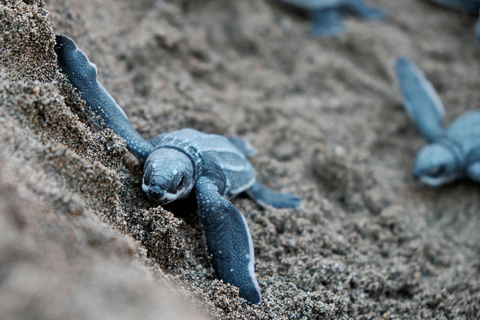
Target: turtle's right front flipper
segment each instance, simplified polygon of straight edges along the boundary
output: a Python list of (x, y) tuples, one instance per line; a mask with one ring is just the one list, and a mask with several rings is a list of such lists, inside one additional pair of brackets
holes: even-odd
[(443, 130), (441, 126), (444, 115), (444, 108), (439, 97), (431, 84), (426, 78), (423, 72), (419, 69), (407, 58), (399, 58), (395, 65), (395, 69), (404, 101), (404, 106), (409, 115), (412, 119), (423, 136), (429, 141), (434, 140)]
[(80, 50), (72, 39), (63, 35), (57, 35), (55, 49), (62, 72), (66, 75), (74, 87), (76, 87), (88, 106), (94, 114), (102, 118), (106, 125), (116, 133), (125, 139), (127, 144), (127, 148), (138, 158), (140, 162), (144, 163), (152, 149), (152, 145), (141, 137), (133, 128), (129, 122), (124, 112), (97, 80), (97, 73), (96, 66), (90, 62), (84, 52)]
[(247, 223), (239, 211), (233, 205), (233, 204), (219, 194), (218, 189), (214, 182), (209, 177), (199, 177), (196, 182), (195, 189), (201, 220), (208, 249), (212, 256), (212, 262), (215, 269), (221, 279), (238, 287), (240, 297), (244, 298), (251, 304), (257, 304), (261, 302), (261, 296), (254, 270), (254, 251), (251, 237)]

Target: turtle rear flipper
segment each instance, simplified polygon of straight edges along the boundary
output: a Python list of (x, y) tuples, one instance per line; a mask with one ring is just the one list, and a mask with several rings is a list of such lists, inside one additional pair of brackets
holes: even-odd
[(343, 6), (341, 10), (350, 14), (358, 16), (366, 20), (370, 20), (375, 21), (381, 20), (385, 18), (385, 14), (382, 10), (366, 5), (363, 1), (359, 0), (347, 0)]
[(204, 176), (198, 179), (195, 186), (196, 195), (203, 229), (207, 244), (208, 249), (212, 256), (212, 262), (215, 269), (221, 279), (239, 288), (239, 296), (245, 299), (251, 304), (259, 304), (261, 301), (261, 295), (254, 271), (254, 252), (253, 245), (249, 229), (245, 220), (239, 211), (227, 200), (219, 194), (218, 188), (210, 178)]
[(95, 64), (91, 63), (84, 52), (80, 50), (72, 39), (63, 35), (57, 35), (55, 50), (61, 70), (68, 78), (74, 87), (76, 87), (86, 104), (93, 113), (101, 118), (109, 128), (126, 140), (127, 148), (138, 158), (140, 162), (144, 163), (152, 149), (152, 145), (141, 137), (133, 128), (129, 122), (123, 110), (118, 106), (114, 100), (97, 80), (97, 70)]
[(272, 190), (264, 186), (257, 182), (255, 182), (246, 192), (257, 204), (263, 208), (270, 206), (277, 208), (296, 208), (302, 206), (302, 202), (300, 198), (293, 194), (289, 193), (280, 193)]
[(345, 29), (344, 24), (340, 15), (336, 9), (323, 9), (319, 10), (313, 10), (309, 12), (311, 18), (313, 23), (310, 35), (315, 36), (332, 36), (332, 37), (340, 35)]
[(431, 84), (426, 78), (423, 72), (419, 69), (407, 58), (399, 58), (395, 65), (395, 69), (404, 101), (404, 106), (409, 115), (412, 119), (423, 136), (429, 141), (434, 140), (437, 135), (443, 132), (442, 126), (442, 122), (444, 115), (444, 107), (439, 97)]

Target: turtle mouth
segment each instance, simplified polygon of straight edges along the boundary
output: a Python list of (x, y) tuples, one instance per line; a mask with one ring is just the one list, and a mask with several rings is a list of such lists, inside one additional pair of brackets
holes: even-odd
[(173, 194), (168, 192), (161, 188), (157, 185), (147, 185), (144, 183), (142, 183), (142, 190), (150, 197), (158, 201), (162, 204), (166, 204), (172, 202), (177, 199), (178, 195), (179, 194)]
[(147, 194), (148, 194), (149, 186), (144, 183), (144, 181), (142, 181), (142, 190)]
[(424, 176), (420, 176), (419, 179), (422, 183), (433, 187), (437, 187), (451, 182), (455, 180), (456, 177), (454, 175), (450, 175), (448, 176), (438, 177)]
[(174, 201), (178, 198), (178, 196), (177, 194), (165, 193), (159, 201), (162, 203), (160, 204), (167, 204)]

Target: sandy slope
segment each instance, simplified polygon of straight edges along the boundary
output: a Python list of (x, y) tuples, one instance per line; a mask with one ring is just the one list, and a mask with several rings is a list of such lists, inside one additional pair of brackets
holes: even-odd
[[(346, 21), (348, 32), (338, 39), (311, 39), (306, 36), (310, 23), (263, 1), (194, 0), (186, 14), (179, 1), (91, 1), (0, 1), (0, 163), (0, 313), (11, 319), (91, 319), (148, 318), (173, 319), (216, 318), (220, 319), (441, 318), (475, 319), (480, 317), (480, 187), (467, 181), (436, 189), (421, 186), (410, 175), (415, 155), (424, 142), (402, 109), (391, 65), (398, 55), (408, 55), (424, 70), (437, 89), (447, 109), (447, 122), (480, 104), (480, 53), (471, 30), (476, 17), (454, 13), (421, 0), (370, 0), (390, 13), (387, 21), (373, 24), (351, 18)], [(265, 302), (253, 308), (237, 297), (235, 288), (219, 281), (210, 265), (194, 203), (187, 202), (161, 209), (140, 191), (141, 167), (125, 149), (123, 141), (107, 130), (93, 129), (84, 115), (82, 102), (57, 70), (53, 49), (55, 32), (70, 35), (98, 67), (101, 82), (125, 110), (135, 128), (145, 137), (186, 127), (222, 134), (237, 134), (251, 141), (261, 151), (253, 161), (260, 180), (274, 189), (298, 193), (306, 204), (299, 210), (261, 210), (246, 197), (233, 200), (250, 225), (257, 257), (256, 269)]]

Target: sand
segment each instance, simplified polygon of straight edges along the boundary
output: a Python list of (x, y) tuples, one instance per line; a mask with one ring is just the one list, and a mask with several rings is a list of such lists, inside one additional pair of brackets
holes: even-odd
[[(196, 0), (185, 10), (182, 1), (141, 0), (0, 1), (0, 258), (0, 314), (7, 319), (418, 319), (480, 319), (480, 186), (466, 180), (435, 189), (420, 185), (411, 175), (415, 155), (425, 142), (403, 110), (392, 66), (397, 56), (407, 55), (425, 71), (446, 106), (446, 123), (479, 105), (480, 51), (473, 34), (474, 16), (453, 12), (421, 0), (368, 0), (369, 4), (381, 7), (390, 15), (385, 22), (370, 23), (353, 18), (346, 19), (347, 33), (336, 39), (316, 39), (308, 37), (309, 22), (265, 1)], [(53, 47), (56, 32), (71, 36), (98, 67), (100, 81), (127, 113), (133, 125), (145, 138), (187, 127), (223, 135), (235, 134), (249, 140), (260, 152), (252, 159), (259, 180), (275, 190), (298, 193), (304, 200), (304, 208), (292, 210), (261, 209), (245, 196), (233, 200), (250, 225), (256, 256), (256, 271), (264, 300), (260, 306), (250, 306), (238, 296), (238, 289), (219, 280), (211, 266), (194, 201), (187, 201), (161, 207), (141, 191), (142, 166), (126, 149), (124, 141), (109, 130), (94, 127), (80, 98), (57, 68)]]

